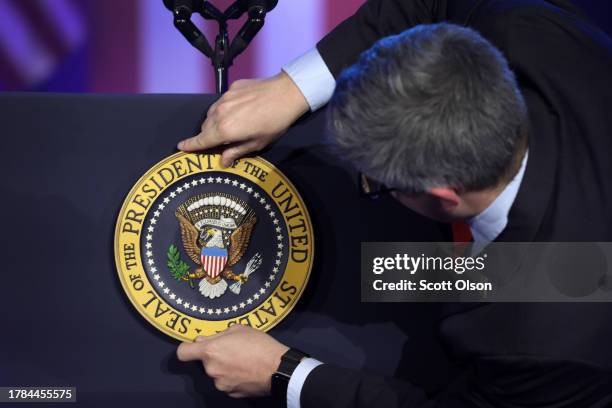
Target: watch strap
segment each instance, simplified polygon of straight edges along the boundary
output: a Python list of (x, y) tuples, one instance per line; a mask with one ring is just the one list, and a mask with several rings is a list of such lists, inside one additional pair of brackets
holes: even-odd
[(271, 392), (272, 396), (280, 400), (286, 399), (287, 389), (291, 376), (303, 358), (309, 357), (309, 355), (297, 349), (291, 348), (281, 357), (280, 365), (272, 376), (271, 383)]

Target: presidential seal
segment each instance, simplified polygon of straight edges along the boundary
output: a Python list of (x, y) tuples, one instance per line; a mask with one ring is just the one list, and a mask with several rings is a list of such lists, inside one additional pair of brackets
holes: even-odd
[(177, 153), (156, 164), (136, 183), (127, 196), (120, 211), (116, 226), (114, 246), (116, 263), (121, 284), (132, 304), (156, 328), (177, 339), (190, 341), (199, 335), (213, 335), (235, 324), (242, 324), (266, 331), (273, 327), (290, 312), (303, 292), (312, 267), (314, 247), (312, 225), (306, 208), (298, 192), (285, 176), (270, 163), (259, 157), (240, 159), (227, 169), (220, 166), (220, 155), (208, 154)]

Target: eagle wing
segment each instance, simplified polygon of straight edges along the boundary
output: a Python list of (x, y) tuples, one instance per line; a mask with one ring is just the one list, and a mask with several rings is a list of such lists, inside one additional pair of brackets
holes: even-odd
[(201, 264), (200, 257), (201, 249), (198, 244), (198, 236), (199, 236), (197, 228), (190, 223), (187, 218), (182, 215), (177, 213), (176, 216), (179, 221), (181, 232), (181, 236), (183, 245), (186, 252), (193, 262), (197, 264)]
[(257, 217), (253, 214), (238, 227), (230, 236), (230, 242), (229, 255), (227, 265), (232, 266), (239, 262), (246, 251), (248, 246), (253, 228), (257, 221)]

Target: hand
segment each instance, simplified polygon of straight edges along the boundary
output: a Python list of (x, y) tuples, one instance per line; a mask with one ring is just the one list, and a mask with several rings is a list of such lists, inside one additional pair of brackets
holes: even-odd
[(212, 378), (217, 389), (226, 393), (231, 397), (237, 398), (269, 395), (271, 386), (271, 376), (277, 370), (282, 356), (289, 348), (277, 341), (269, 335), (252, 328), (236, 324), (224, 332), (208, 337), (197, 337), (194, 343), (183, 342), (177, 349), (177, 356), (180, 361), (201, 361), (208, 376)]
[(221, 161), (222, 165), (228, 167), (238, 158), (246, 154), (263, 148), (280, 137), (300, 116), (309, 111), (309, 105), (299, 89), (288, 75), (282, 72), (271, 78), (260, 80), (241, 80), (234, 82), (226, 93), (209, 108), (206, 119), (201, 126), (201, 131), (198, 135), (180, 142), (178, 148), (184, 151), (197, 151), (227, 145), (223, 150)]

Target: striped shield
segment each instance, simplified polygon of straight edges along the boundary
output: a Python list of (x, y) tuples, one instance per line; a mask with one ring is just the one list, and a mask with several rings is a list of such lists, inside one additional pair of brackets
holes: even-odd
[(217, 277), (223, 270), (227, 262), (228, 253), (225, 248), (220, 248), (214, 247), (210, 248), (204, 247), (201, 251), (201, 263), (204, 269), (208, 275), (212, 278)]

